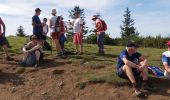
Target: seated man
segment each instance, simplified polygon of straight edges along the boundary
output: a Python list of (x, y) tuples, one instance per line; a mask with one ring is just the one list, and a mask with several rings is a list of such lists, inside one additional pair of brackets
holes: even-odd
[(148, 86), (148, 70), (146, 66), (147, 64), (147, 59), (143, 57), (140, 53), (137, 52), (137, 48), (140, 47), (133, 41), (129, 41), (127, 44), (126, 50), (124, 50), (121, 52), (119, 57), (118, 58), (117, 71), (117, 75), (122, 78), (128, 79), (132, 84), (135, 90), (136, 97), (137, 96), (141, 96), (142, 92), (140, 91), (139, 87), (137, 87), (138, 84), (136, 80), (137, 79), (141, 76), (142, 76), (143, 80), (143, 87), (146, 91), (147, 88), (147, 90), (151, 90), (152, 88)]
[(40, 60), (44, 59), (43, 58), (43, 54), (41, 49), (41, 45), (39, 43), (39, 39), (37, 39), (36, 35), (32, 35), (30, 38), (31, 42), (27, 43), (23, 48), (22, 50), (23, 50), (24, 55), (23, 60), (20, 64), (24, 66), (33, 66), (34, 65), (36, 67), (40, 66), (39, 65)]
[(168, 51), (164, 52), (162, 55), (162, 61), (165, 71), (164, 72), (164, 76), (168, 79), (170, 79), (170, 42), (169, 40), (166, 44), (168, 47)]

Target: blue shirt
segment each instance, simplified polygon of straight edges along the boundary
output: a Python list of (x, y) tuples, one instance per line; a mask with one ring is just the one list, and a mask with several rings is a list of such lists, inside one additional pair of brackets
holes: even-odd
[[(41, 33), (42, 35), (43, 31), (43, 27), (41, 26), (35, 26), (37, 25), (33, 26), (33, 34), (37, 34)], [(32, 18), (32, 21), (37, 24), (41, 24), (41, 22), (40, 18), (36, 15), (35, 14)]]
[(118, 69), (124, 66), (125, 65), (123, 61), (123, 58), (125, 58), (132, 62), (136, 64), (139, 64), (139, 59), (141, 56), (141, 54), (137, 52), (133, 54), (130, 56), (127, 51), (128, 50), (123, 50), (120, 54), (118, 58), (117, 69)]
[(162, 56), (162, 63), (167, 63), (169, 67), (170, 65), (170, 51), (167, 51), (163, 53)]

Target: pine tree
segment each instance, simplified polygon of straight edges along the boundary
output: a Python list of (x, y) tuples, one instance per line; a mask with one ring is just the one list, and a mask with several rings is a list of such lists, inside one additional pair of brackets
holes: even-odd
[[(70, 19), (75, 20), (75, 16), (74, 13), (78, 13), (76, 12), (80, 13), (80, 16), (84, 21), (85, 22), (85, 16), (84, 9), (82, 9), (78, 6), (75, 6), (74, 9), (70, 10), (72, 11), (68, 11), (69, 13), (69, 18), (72, 18)], [(71, 23), (70, 27), (71, 25), (71, 28), (69, 28), (68, 35), (70, 37), (72, 37), (74, 33), (73, 32), (73, 23), (69, 21)], [(89, 32), (88, 27), (85, 26), (85, 23), (84, 24), (84, 35), (88, 33)]]
[(22, 37), (26, 36), (24, 32), (24, 30), (23, 26), (19, 26), (17, 30), (17, 31), (16, 35)]
[(135, 21), (134, 23), (134, 19), (131, 18), (131, 10), (130, 12), (129, 8), (127, 8), (124, 15), (123, 14), (124, 18), (124, 20), (123, 22), (122, 20), (123, 24), (124, 25), (120, 26), (121, 30), (121, 35), (122, 39), (126, 39), (125, 38), (129, 40), (130, 39), (133, 37), (138, 37), (139, 36), (139, 32), (135, 30), (137, 29), (134, 27)]

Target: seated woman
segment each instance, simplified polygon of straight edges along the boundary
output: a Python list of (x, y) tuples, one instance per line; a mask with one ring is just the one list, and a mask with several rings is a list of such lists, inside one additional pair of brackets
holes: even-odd
[(20, 65), (25, 66), (31, 66), (38, 67), (39, 66), (39, 62), (43, 59), (43, 54), (40, 43), (38, 43), (42, 41), (40, 40), (34, 35), (33, 34), (30, 38), (31, 41), (24, 46), (22, 50), (24, 54), (22, 62), (19, 63)]
[(168, 79), (170, 79), (170, 41), (169, 41), (166, 43), (168, 50), (163, 53), (162, 56), (162, 60), (163, 66), (165, 70), (164, 72), (164, 76)]

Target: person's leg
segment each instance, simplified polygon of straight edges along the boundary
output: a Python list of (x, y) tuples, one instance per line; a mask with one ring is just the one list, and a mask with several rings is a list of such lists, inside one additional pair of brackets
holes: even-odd
[(123, 70), (126, 74), (132, 84), (136, 84), (136, 81), (132, 71), (132, 68), (126, 65), (124, 65), (123, 68)]
[(38, 50), (35, 51), (36, 62), (35, 67), (38, 67), (39, 65), (40, 55), (40, 51)]
[(80, 49), (80, 54), (83, 54), (83, 34), (80, 34), (79, 32), (79, 36), (78, 39), (79, 37), (78, 41), (79, 39)]
[(101, 32), (101, 33), (97, 35), (97, 41), (99, 49), (99, 53), (104, 53), (104, 47), (103, 38), (104, 40), (105, 33)]
[(75, 50), (77, 54), (79, 52), (78, 47), (79, 49), (78, 42), (78, 33), (74, 33), (73, 41)]
[(100, 35), (101, 34), (97, 34), (97, 40), (98, 50), (99, 54), (101, 51), (100, 52), (100, 47), (99, 43), (101, 43), (99, 41), (100, 37), (99, 39)]

